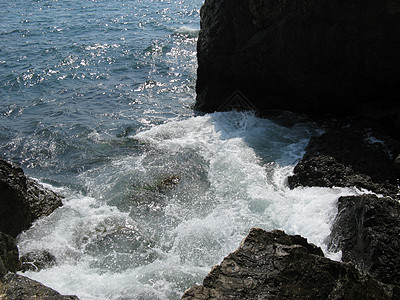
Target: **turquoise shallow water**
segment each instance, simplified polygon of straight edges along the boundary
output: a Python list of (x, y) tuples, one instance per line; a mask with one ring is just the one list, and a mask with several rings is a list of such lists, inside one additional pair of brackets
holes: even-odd
[[(316, 125), (294, 115), (281, 117), (289, 127), (268, 119), (260, 119), (249, 113), (232, 112), (197, 115), (191, 110), (195, 100), (196, 60), (196, 44), (199, 28), (199, 11), (202, 1), (173, 0), (91, 1), (0, 1), (0, 157), (20, 163), (26, 173), (64, 196), (64, 206), (48, 217), (37, 221), (32, 228), (18, 236), (18, 246), (21, 254), (37, 250), (48, 250), (57, 258), (57, 265), (39, 272), (28, 272), (24, 274), (66, 294), (76, 294), (82, 299), (178, 299), (187, 288), (196, 283), (200, 283), (211, 267), (236, 248), (251, 227), (282, 229), (289, 233), (303, 235), (326, 250), (326, 239), (336, 212), (336, 202), (339, 196), (358, 193), (352, 189), (304, 188), (289, 190), (286, 177), (291, 174), (294, 165), (301, 157), (310, 138), (320, 133)], [(327, 254), (337, 259), (341, 255)]]

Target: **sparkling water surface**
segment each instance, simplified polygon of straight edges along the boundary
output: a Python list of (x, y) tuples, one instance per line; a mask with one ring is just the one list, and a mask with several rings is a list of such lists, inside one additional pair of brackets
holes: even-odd
[(18, 237), (18, 244), (21, 254), (37, 250), (47, 250), (56, 256), (57, 265), (39, 272), (23, 273), (65, 294), (76, 294), (82, 299), (179, 299), (185, 290), (196, 283), (200, 283), (209, 270), (237, 247), (250, 228), (282, 229), (291, 234), (301, 234), (326, 251), (326, 239), (336, 212), (336, 202), (339, 196), (359, 193), (351, 189), (306, 188), (288, 189), (286, 180), (301, 157), (310, 138), (322, 132), (315, 125), (296, 115), (283, 116), (278, 120), (259, 119), (250, 113), (231, 112), (196, 115), (192, 108), (195, 100), (196, 60), (196, 44), (199, 28), (200, 0), (64, 1), (4, 1), (0, 0), (0, 154), (2, 158), (19, 163), (27, 174), (64, 196), (64, 206), (48, 217), (38, 220), (33, 227)]

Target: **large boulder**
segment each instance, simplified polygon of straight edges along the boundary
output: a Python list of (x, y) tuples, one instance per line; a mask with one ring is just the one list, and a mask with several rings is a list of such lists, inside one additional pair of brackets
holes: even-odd
[(0, 298), (6, 300), (29, 299), (43, 299), (66, 300), (78, 300), (78, 297), (74, 296), (64, 296), (50, 288), (38, 282), (23, 276), (9, 273), (10, 274), (5, 275), (3, 279), (0, 280)]
[(260, 229), (252, 229), (249, 234), (242, 242), (239, 248), (224, 259), (220, 265), (214, 267), (204, 280), (202, 286), (195, 286), (187, 290), (181, 299), (187, 300), (192, 299), (399, 299), (400, 295), (399, 287), (384, 285), (368, 276), (360, 274), (353, 265), (333, 261), (324, 257), (320, 248), (308, 243), (306, 239), (299, 236), (289, 236), (281, 231), (266, 232)]
[(61, 197), (31, 179), (26, 177), (22, 169), (0, 159), (0, 231), (15, 237), (24, 230), (28, 229), (32, 225), (33, 221), (41, 217), (51, 214), (54, 210), (62, 205)]
[(195, 107), (199, 110), (209, 112), (225, 109), (230, 106), (228, 102), (236, 92), (260, 112), (270, 109), (282, 109), (306, 113), (310, 115), (336, 115), (351, 114), (359, 111), (383, 119), (392, 126), (399, 123), (400, 63), (400, 3), (392, 0), (352, 0), (348, 1), (332, 0), (293, 1), (277, 0), (205, 0), (201, 13), (201, 28), (198, 41), (197, 54), (198, 58), (197, 99)]
[(331, 187), (335, 186), (346, 187), (354, 187), (363, 188), (378, 193), (397, 197), (398, 191), (397, 181), (398, 175), (395, 165), (395, 158), (400, 151), (400, 146), (399, 141), (393, 139), (383, 131), (365, 127), (363, 123), (354, 122), (342, 124), (342, 122), (330, 124), (323, 135), (312, 138), (307, 148), (304, 156), (294, 169), (294, 175), (288, 178), (289, 187), (294, 188), (298, 186), (312, 186)]
[(400, 258), (399, 254), (400, 246), (400, 203), (389, 197), (379, 198), (374, 195), (357, 196), (341, 197), (338, 202), (338, 208), (339, 212), (336, 218), (331, 235), (331, 250), (342, 250), (342, 260), (346, 262), (352, 262), (356, 265), (358, 269), (385, 283), (392, 284), (400, 284)]

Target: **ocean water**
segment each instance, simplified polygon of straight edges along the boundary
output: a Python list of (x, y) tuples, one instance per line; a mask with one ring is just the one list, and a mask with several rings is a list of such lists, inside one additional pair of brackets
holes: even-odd
[(326, 243), (336, 212), (336, 202), (339, 196), (360, 193), (354, 189), (332, 188), (298, 188), (291, 191), (287, 186), (287, 178), (302, 155), (310, 138), (321, 133), (319, 127), (300, 116), (283, 114), (277, 119), (259, 119), (251, 113), (230, 112), (201, 115), (194, 112), (196, 69), (196, 44), (199, 28), (200, 0), (146, 0), (0, 1), (0, 157), (20, 164), (27, 174), (64, 196), (64, 206), (48, 217), (38, 220), (33, 227), (18, 237), (18, 244), (21, 254), (37, 250), (48, 250), (57, 258), (57, 265), (39, 272), (27, 272), (23, 274), (66, 294), (76, 294), (82, 299), (179, 299), (186, 289), (202, 280), (212, 267), (237, 248), (252, 226), (268, 230), (281, 229), (290, 234), (300, 234), (321, 247), (329, 257), (340, 259), (340, 254), (328, 253)]

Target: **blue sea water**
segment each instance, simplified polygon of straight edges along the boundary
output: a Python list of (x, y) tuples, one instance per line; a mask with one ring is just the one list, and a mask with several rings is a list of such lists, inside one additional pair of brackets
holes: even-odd
[[(161, 123), (168, 119), (192, 114), (190, 107), (193, 102), (196, 62), (195, 49), (200, 1), (1, 1), (0, 33), (1, 137), (1, 155), (19, 161), (26, 167), (34, 169), (33, 173), (43, 175), (52, 167), (52, 173), (66, 174), (90, 166), (93, 161), (108, 157), (107, 145), (98, 145), (85, 138), (89, 133), (100, 134), (104, 138), (124, 143), (127, 135), (151, 124)], [(124, 153), (124, 147), (113, 147), (115, 151)]]
[(27, 174), (64, 196), (64, 206), (51, 215), (36, 222), (33, 227), (18, 237), (18, 246), (21, 254), (37, 250), (47, 250), (56, 256), (57, 265), (39, 272), (28, 272), (24, 274), (66, 294), (76, 294), (82, 299), (178, 299), (188, 287), (200, 282), (211, 268), (237, 247), (250, 228), (282, 229), (289, 233), (301, 234), (326, 250), (326, 239), (336, 212), (336, 203), (338, 196), (359, 193), (352, 189), (302, 188), (288, 190), (286, 179), (303, 154), (310, 137), (321, 132), (315, 125), (298, 116), (290, 115), (292, 126), (284, 126), (278, 121), (257, 118), (250, 113), (231, 112), (197, 115), (192, 108), (195, 100), (196, 62), (196, 45), (199, 28), (199, 11), (203, 0), (78, 0), (74, 1), (40, 0), (0, 0), (0, 157), (20, 164)]

